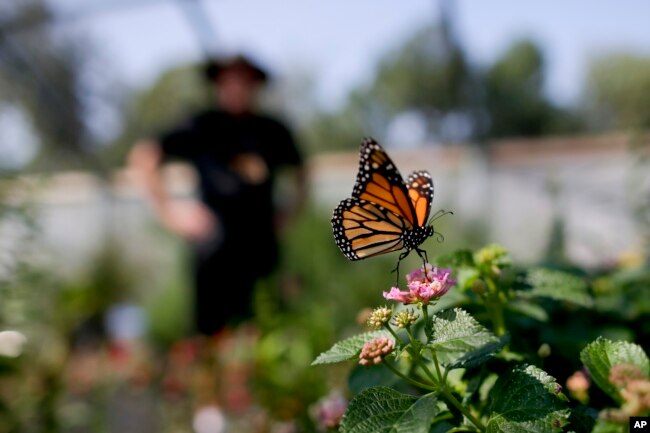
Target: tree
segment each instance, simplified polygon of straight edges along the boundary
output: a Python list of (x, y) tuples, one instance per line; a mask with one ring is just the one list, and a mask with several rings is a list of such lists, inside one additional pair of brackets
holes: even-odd
[(165, 129), (184, 120), (190, 112), (208, 105), (211, 100), (211, 89), (201, 83), (198, 64), (187, 64), (164, 71), (154, 82), (150, 87), (134, 92), (125, 99), (123, 108), (122, 131), (113, 143), (107, 147), (105, 156), (111, 165), (123, 163), (126, 154), (134, 142), (140, 138), (155, 136)]
[(571, 131), (578, 127), (574, 117), (569, 113), (553, 105), (544, 94), (545, 62), (541, 49), (533, 42), (526, 39), (513, 43), (500, 60), (494, 63), (485, 73), (483, 80), (484, 98), (483, 105), (489, 119), (487, 127), (483, 133), (486, 137), (529, 136), (539, 136), (544, 134)]
[(457, 139), (444, 124), (450, 113), (471, 118), (472, 112), (471, 88), (474, 80), (462, 49), (453, 36), (447, 15), (443, 14), (440, 22), (420, 29), (403, 44), (385, 54), (379, 62), (375, 76), (370, 83), (353, 91), (344, 106), (338, 112), (318, 114), (305, 132), (316, 150), (329, 150), (339, 148), (355, 148), (363, 135), (372, 135), (381, 139), (386, 135), (388, 126), (393, 118), (400, 113), (413, 112), (420, 114), (429, 136), (442, 141)]
[(54, 32), (51, 27), (53, 17), (42, 0), (22, 0), (18, 8), (0, 10), (0, 100), (5, 104), (19, 107), (27, 116), (40, 141), (40, 148), (34, 166), (44, 168), (68, 167), (87, 161), (91, 149), (89, 135), (85, 124), (81, 80), (82, 70), (87, 54), (81, 47), (63, 34)]
[(595, 129), (620, 128), (650, 128), (650, 72), (650, 57), (623, 53), (615, 53), (596, 58), (590, 65), (584, 94), (586, 117), (590, 126)]

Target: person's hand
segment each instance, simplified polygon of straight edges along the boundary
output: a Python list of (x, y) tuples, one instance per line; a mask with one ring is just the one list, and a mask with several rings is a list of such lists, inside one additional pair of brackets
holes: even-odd
[(167, 205), (162, 213), (162, 222), (172, 232), (184, 238), (194, 242), (200, 242), (208, 240), (216, 236), (218, 230), (216, 217), (205, 205), (197, 201), (171, 201)]
[(160, 148), (155, 141), (144, 139), (136, 143), (128, 155), (128, 165), (133, 168), (142, 173), (150, 174), (157, 171), (161, 162), (162, 154)]

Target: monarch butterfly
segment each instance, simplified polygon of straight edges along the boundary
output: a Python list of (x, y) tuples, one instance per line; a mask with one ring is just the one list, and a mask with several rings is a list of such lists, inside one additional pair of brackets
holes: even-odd
[[(361, 145), (359, 169), (351, 197), (341, 201), (335, 209), (331, 220), (336, 244), (348, 259), (355, 261), (394, 251), (405, 250), (400, 254), (395, 271), (399, 269), (399, 264), (413, 249), (427, 263), (426, 251), (418, 247), (428, 238), (436, 233), (428, 220), (434, 192), (431, 176), (425, 171), (416, 171), (410, 174), (405, 183), (396, 166), (379, 144), (373, 138), (364, 138)], [(441, 210), (430, 220), (447, 213)]]

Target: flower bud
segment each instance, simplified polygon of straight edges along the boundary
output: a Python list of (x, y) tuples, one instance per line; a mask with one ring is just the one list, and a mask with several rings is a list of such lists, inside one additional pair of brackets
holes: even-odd
[(364, 366), (380, 364), (387, 355), (391, 353), (394, 347), (394, 342), (392, 339), (385, 337), (377, 337), (365, 343), (359, 356), (359, 364)]
[(399, 328), (406, 328), (413, 325), (417, 320), (419, 316), (412, 310), (403, 310), (398, 312), (393, 319), (392, 323)]
[(586, 404), (589, 399), (588, 390), (590, 386), (590, 380), (588, 376), (584, 370), (579, 370), (567, 379), (566, 383), (566, 387), (572, 397), (584, 404)]
[(551, 355), (551, 347), (547, 343), (543, 343), (538, 349), (537, 353), (540, 358), (546, 358)]
[(322, 431), (337, 428), (347, 408), (348, 404), (347, 399), (337, 392), (332, 392), (327, 396), (320, 399), (314, 408), (314, 415), (318, 425)]
[(480, 279), (476, 279), (472, 284), (471, 290), (478, 295), (484, 295), (488, 290), (488, 288), (484, 281)]
[(379, 328), (385, 324), (389, 321), (392, 314), (392, 309), (385, 306), (379, 307), (372, 311), (372, 312), (367, 320), (367, 325), (372, 328)]
[(619, 387), (624, 387), (630, 382), (634, 380), (643, 379), (644, 375), (640, 368), (635, 365), (626, 363), (622, 363), (614, 366), (610, 369), (609, 377), (609, 381), (613, 384)]

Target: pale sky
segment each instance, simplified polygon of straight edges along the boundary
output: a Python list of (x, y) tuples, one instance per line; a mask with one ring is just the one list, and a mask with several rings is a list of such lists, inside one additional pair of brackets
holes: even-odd
[[(340, 103), (351, 88), (370, 79), (375, 64), (382, 54), (396, 46), (416, 30), (437, 17), (438, 2), (434, 0), (200, 0), (216, 33), (216, 45), (229, 51), (244, 50), (255, 55), (278, 74), (298, 65), (314, 74), (317, 98), (324, 106), (333, 107)], [(650, 0), (607, 1), (603, 0), (528, 1), (514, 0), (456, 0), (452, 4), (455, 11), (456, 31), (473, 62), (488, 65), (517, 37), (530, 37), (541, 44), (548, 59), (548, 93), (559, 103), (571, 103), (578, 94), (583, 81), (585, 66), (590, 57), (612, 50), (628, 50), (650, 55)], [(70, 24), (91, 35), (91, 41), (110, 62), (114, 74), (129, 85), (145, 86), (163, 69), (178, 62), (200, 59), (201, 52), (193, 32), (178, 5), (182, 0), (47, 0), (61, 13), (78, 13), (95, 8), (104, 12), (84, 15)]]

